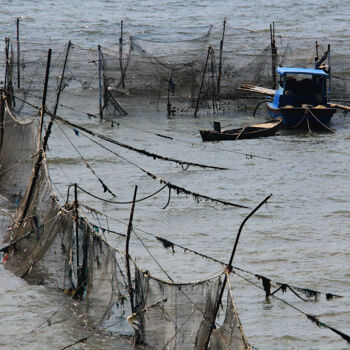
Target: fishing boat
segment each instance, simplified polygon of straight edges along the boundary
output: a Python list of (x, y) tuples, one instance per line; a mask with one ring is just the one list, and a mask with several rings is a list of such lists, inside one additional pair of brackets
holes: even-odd
[(266, 137), (274, 135), (278, 130), (283, 122), (281, 118), (276, 119), (265, 122), (258, 124), (250, 125), (234, 129), (225, 130), (221, 130), (221, 126), (219, 122), (214, 122), (214, 130), (200, 130), (200, 134), (204, 142), (209, 141), (223, 141), (225, 140), (232, 141), (240, 139), (250, 139), (262, 137)]
[(274, 93), (274, 97), (273, 102), (266, 102), (267, 109), (271, 118), (282, 118), (284, 127), (292, 128), (315, 129), (327, 128), (330, 121), (337, 109), (328, 104), (327, 89), (327, 83), (329, 79), (329, 74), (320, 69), (278, 67), (276, 71), (279, 75), (279, 83), (278, 87)]

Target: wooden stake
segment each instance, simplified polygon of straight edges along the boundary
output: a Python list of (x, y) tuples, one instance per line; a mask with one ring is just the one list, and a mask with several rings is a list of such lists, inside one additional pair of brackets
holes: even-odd
[(102, 83), (102, 67), (103, 61), (102, 63), (103, 58), (102, 54), (101, 47), (102, 46), (98, 45), (98, 69), (99, 87), (99, 110), (100, 120), (104, 119), (103, 118), (103, 111), (102, 98), (103, 94)]
[(128, 282), (128, 291), (129, 293), (132, 312), (133, 314), (135, 311), (134, 299), (133, 290), (131, 277), (130, 266), (129, 258), (130, 260), (129, 251), (130, 236), (133, 228), (132, 224), (135, 205), (138, 186), (136, 185), (135, 187), (132, 206), (131, 209), (128, 227), (126, 241), (126, 245), (125, 256), (126, 260), (125, 261), (127, 274)]
[(19, 216), (19, 223), (22, 224), (23, 220), (26, 216), (29, 209), (30, 205), (34, 192), (35, 187), (39, 174), (42, 162), (43, 157), (42, 138), (42, 132), (45, 112), (45, 108), (49, 75), (50, 64), (51, 60), (51, 56), (52, 50), (49, 48), (48, 53), (46, 70), (42, 104), (40, 112), (40, 124), (38, 132), (38, 139), (37, 143), (38, 147), (38, 154), (33, 168), (33, 172), (30, 181), (28, 185), (28, 194), (25, 198), (25, 201), (23, 210)]
[[(59, 88), (56, 96), (56, 100), (53, 115), (56, 116), (58, 106), (59, 102), (60, 94), (62, 90), (62, 88), (64, 77), (65, 70), (68, 57), (69, 50), (71, 45), (71, 41), (68, 42), (68, 44), (65, 59), (62, 73)], [(49, 124), (48, 125), (46, 133), (43, 140), (43, 151), (45, 152), (47, 148), (48, 138), (51, 132), (52, 127), (54, 118), (51, 115), (51, 120)]]
[(64, 63), (62, 73), (59, 87), (58, 92), (56, 96), (56, 100), (54, 110), (54, 115), (56, 115), (58, 107), (60, 96), (62, 89), (63, 82), (64, 78), (65, 71), (67, 63), (69, 52), (71, 45), (71, 41), (69, 40), (67, 47)]
[(209, 46), (204, 68), (202, 78), (201, 83), (197, 100), (195, 110), (194, 117), (197, 118), (197, 114), (199, 107), (200, 99), (203, 86), (206, 72), (207, 70), (207, 65), (210, 53), (212, 48)]
[(77, 283), (76, 290), (74, 296), (75, 299), (82, 299), (83, 293), (84, 292), (83, 288), (83, 284), (81, 270), (79, 254), (80, 249), (79, 248), (79, 221), (78, 204), (77, 189), (77, 185), (75, 182), (74, 187), (74, 213), (75, 229), (76, 251), (76, 263)]
[(211, 56), (210, 54), (211, 62), (211, 85), (212, 103), (213, 113), (215, 114), (217, 111), (217, 102), (216, 104), (217, 98), (216, 100), (217, 95), (215, 90), (216, 86), (214, 81), (215, 67), (215, 61), (214, 50), (211, 50)]
[(275, 34), (274, 21), (271, 26), (271, 23), (270, 26), (270, 30), (271, 46), (272, 64), (272, 87), (275, 91), (276, 87), (276, 76), (277, 58), (277, 50), (275, 40)]
[(20, 49), (19, 32), (19, 18), (17, 18), (17, 51), (17, 87), (20, 88)]
[(123, 64), (123, 22), (121, 19), (121, 28), (119, 42), (119, 57), (121, 76), (121, 85), (124, 90), (125, 88), (125, 82)]
[(42, 100), (41, 113), (39, 131), (39, 136), (41, 140), (44, 118), (46, 106), (46, 102), (48, 85), (49, 76), (50, 66), (52, 51), (53, 50), (49, 49), (48, 52), (47, 62), (46, 69), (44, 87)]
[[(268, 200), (272, 195), (267, 196), (245, 219), (244, 219), (239, 228), (231, 255), (229, 262), (227, 265), (227, 268), (230, 272), (232, 269), (232, 264), (236, 250), (242, 230), (244, 225), (247, 221), (262, 205), (268, 201)], [(227, 276), (225, 273), (225, 275), (222, 287), (219, 296), (218, 301), (214, 310), (213, 316), (212, 325), (214, 325), (219, 308), (221, 304), (223, 294), (226, 287), (227, 280)], [(212, 333), (213, 327), (210, 327), (208, 334), (208, 336), (204, 349), (207, 350), (209, 345), (210, 339)]]
[(218, 75), (217, 86), (217, 95), (221, 94), (220, 93), (220, 89), (222, 70), (222, 59), (223, 49), (225, 30), (226, 22), (226, 18), (225, 18), (223, 23), (223, 27), (222, 38), (220, 42), (220, 46), (219, 63)]
[(327, 48), (328, 56), (327, 54), (328, 58), (328, 68), (329, 80), (328, 85), (327, 100), (330, 99), (331, 87), (331, 53), (330, 44), (328, 44), (328, 50)]

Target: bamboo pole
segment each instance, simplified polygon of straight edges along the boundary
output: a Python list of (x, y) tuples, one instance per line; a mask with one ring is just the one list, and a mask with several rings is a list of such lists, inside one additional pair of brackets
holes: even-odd
[(200, 98), (204, 82), (205, 76), (207, 69), (207, 65), (210, 53), (212, 48), (209, 46), (204, 68), (202, 78), (201, 83), (197, 100), (195, 110), (194, 117), (197, 118), (197, 113), (199, 108)]
[(4, 82), (5, 91), (9, 90), (8, 89), (9, 71), (9, 38), (5, 38), (5, 58), (6, 62), (5, 73), (5, 84)]
[[(47, 91), (49, 76), (51, 58), (52, 50), (49, 48), (48, 53), (45, 78), (44, 88), (42, 102), (42, 106), (40, 110), (40, 124), (38, 132), (38, 139), (37, 143), (38, 147), (38, 154), (33, 168), (33, 172), (28, 186), (29, 190), (28, 189), (28, 194), (26, 197), (23, 211), (19, 214), (19, 222), (21, 225), (23, 221), (27, 214), (33, 195), (37, 179), (38, 179), (39, 173), (41, 167), (43, 156), (43, 149), (41, 146), (41, 138), (44, 120), (46, 99), (47, 95)], [(48, 138), (48, 134), (46, 132), (45, 138)]]
[(119, 42), (119, 59), (121, 75), (121, 85), (124, 90), (125, 88), (124, 70), (123, 65), (123, 20), (121, 20), (121, 26)]
[(215, 79), (214, 74), (215, 76), (215, 61), (214, 50), (211, 50), (210, 59), (211, 57), (211, 92), (213, 113), (215, 114), (217, 112), (216, 95), (217, 97), (215, 89), (216, 88)]
[(52, 51), (53, 50), (49, 49), (48, 52), (47, 62), (46, 69), (44, 87), (42, 101), (41, 112), (40, 121), (39, 132), (39, 136), (41, 140), (44, 118), (46, 106), (46, 102), (48, 85), (49, 75), (51, 59)]
[(170, 86), (172, 78), (172, 66), (171, 64), (170, 69), (168, 80), (167, 98), (167, 117), (169, 117), (173, 114), (172, 113), (170, 98), (170, 92), (171, 88)]
[(17, 28), (17, 36), (16, 34), (17, 40), (17, 87), (20, 88), (20, 49), (19, 32), (19, 19), (18, 17), (16, 22)]
[(327, 54), (328, 58), (328, 68), (329, 80), (327, 96), (328, 100), (330, 98), (331, 88), (331, 81), (332, 83), (331, 76), (331, 57), (330, 44), (328, 44), (328, 50), (327, 48), (328, 56)]
[(59, 87), (58, 92), (56, 96), (56, 100), (54, 110), (54, 115), (56, 115), (58, 107), (60, 96), (62, 89), (62, 88), (64, 77), (65, 72), (68, 59), (69, 52), (71, 45), (71, 41), (69, 40), (67, 47), (64, 63), (62, 73)]
[(223, 27), (222, 38), (220, 42), (220, 46), (219, 63), (218, 75), (217, 86), (217, 93), (219, 96), (220, 92), (221, 83), (222, 67), (222, 62), (223, 48), (225, 31), (226, 23), (226, 18), (225, 18), (223, 23)]
[[(67, 47), (65, 59), (62, 73), (59, 88), (56, 96), (56, 100), (53, 115), (56, 116), (57, 111), (59, 103), (60, 94), (62, 90), (62, 88), (64, 77), (69, 52), (71, 45), (71, 41), (69, 41)], [(53, 123), (54, 118), (51, 115), (51, 120), (49, 124), (48, 123), (47, 131), (44, 138), (43, 143), (43, 151), (45, 152), (47, 148), (47, 144), (49, 135), (50, 135)]]
[(76, 263), (77, 283), (76, 290), (74, 296), (75, 299), (82, 299), (83, 293), (83, 291), (84, 293), (81, 273), (80, 260), (79, 253), (80, 255), (79, 242), (79, 223), (78, 202), (77, 189), (77, 185), (75, 182), (74, 187), (74, 212), (75, 230), (76, 252)]
[(98, 45), (98, 72), (99, 86), (99, 110), (100, 120), (104, 119), (103, 118), (103, 110), (102, 97), (103, 93), (102, 82), (102, 61), (103, 59), (102, 54), (101, 47), (102, 46)]
[(271, 48), (272, 66), (272, 85), (273, 89), (276, 89), (276, 71), (277, 61), (276, 63), (277, 57), (277, 51), (275, 39), (275, 34), (274, 21), (271, 25), (270, 23), (270, 30)]
[[(264, 199), (243, 221), (240, 226), (238, 231), (233, 249), (230, 258), (229, 262), (227, 266), (228, 271), (231, 271), (233, 267), (232, 266), (233, 261), (234, 257), (238, 244), (243, 227), (247, 221), (262, 205), (268, 201), (268, 199), (273, 195), (271, 194)], [(227, 276), (225, 273), (225, 275), (222, 287), (219, 296), (217, 303), (214, 310), (212, 322), (212, 327), (209, 329), (207, 341), (206, 341), (204, 349), (207, 350), (209, 345), (210, 339), (217, 315), (218, 312), (220, 307), (223, 294), (226, 287), (227, 281)]]
[(133, 313), (135, 312), (134, 297), (132, 284), (130, 268), (130, 263), (129, 248), (130, 238), (133, 227), (132, 223), (135, 205), (138, 186), (136, 185), (135, 187), (132, 206), (131, 209), (128, 227), (127, 232), (126, 242), (125, 259), (128, 283), (128, 291), (129, 293), (132, 312)]

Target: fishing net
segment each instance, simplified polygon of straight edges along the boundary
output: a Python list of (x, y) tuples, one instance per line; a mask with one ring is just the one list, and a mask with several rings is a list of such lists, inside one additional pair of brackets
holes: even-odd
[[(33, 284), (40, 284), (62, 290), (76, 301), (73, 306), (80, 320), (87, 325), (111, 332), (130, 336), (134, 334), (136, 343), (151, 349), (202, 349), (207, 340), (209, 328), (215, 323), (214, 312), (222, 286), (222, 272), (211, 278), (199, 282), (177, 284), (160, 280), (151, 276), (134, 265), (135, 278), (130, 288), (125, 275), (125, 253), (117, 248), (112, 247), (95, 229), (77, 208), (78, 202), (70, 203), (61, 206), (52, 189), (45, 152), (38, 134), (40, 123), (37, 117), (27, 122), (16, 119), (11, 113), (5, 99), (2, 99), (1, 118), (1, 140), (0, 161), (2, 171), (11, 175), (0, 178), (0, 189), (5, 191), (9, 198), (16, 198), (17, 208), (13, 216), (14, 222), (8, 234), (3, 251), (8, 269)], [(238, 325), (234, 316), (229, 316), (233, 309), (228, 303), (224, 324), (217, 330), (225, 335), (223, 340), (230, 339), (229, 346), (220, 345), (214, 349), (248, 349), (248, 344), (242, 346), (243, 333), (236, 334)], [(217, 336), (214, 331), (212, 341), (217, 342)], [(226, 335), (227, 332), (235, 333), (234, 337)], [(10, 147), (15, 147), (15, 152), (9, 152)], [(131, 306), (131, 300), (135, 300), (135, 304)]]
[(29, 118), (17, 119), (10, 111), (8, 106), (7, 99), (1, 98), (0, 105), (1, 112), (0, 117), (0, 190), (2, 194), (8, 196), (13, 203), (18, 205), (19, 198), (23, 197), (25, 191), (30, 177), (34, 161), (32, 157), (36, 154), (38, 138), (37, 134), (38, 126), (38, 118)]
[[(206, 280), (184, 284), (167, 282), (150, 276), (149, 271), (141, 271), (136, 267), (136, 280), (135, 284), (136, 302), (136, 310), (133, 315), (137, 341), (142, 344), (146, 344), (155, 349), (189, 349), (204, 349), (210, 329), (215, 324), (214, 313), (222, 286), (222, 272), (216, 276)], [(227, 305), (225, 322), (219, 329), (214, 330), (211, 338), (210, 349), (224, 350), (229, 349), (249, 349), (249, 345), (245, 341), (243, 332), (236, 321), (233, 308), (233, 300), (229, 295)]]
[[(171, 116), (216, 113), (229, 113), (233, 109), (256, 104), (256, 96), (248, 95), (236, 90), (243, 84), (248, 84), (273, 88), (273, 54), (269, 30), (254, 31), (235, 27), (226, 22), (209, 26), (177, 28), (182, 37), (172, 35), (175, 28), (149, 28), (137, 33), (132, 25), (125, 24), (118, 43), (111, 47), (86, 48), (73, 43), (62, 46), (55, 46), (50, 67), (50, 80), (47, 106), (52, 109), (55, 107), (57, 91), (61, 91), (60, 108), (64, 108), (71, 113), (83, 113), (88, 116), (110, 119), (114, 119), (133, 112), (138, 106)], [(17, 40), (7, 42), (4, 55), (5, 69), (7, 65), (11, 72), (7, 77), (8, 91), (13, 89), (19, 97), (30, 100), (33, 104), (40, 104), (41, 92), (45, 76), (45, 69), (49, 45), (22, 40), (17, 46)], [(276, 35), (277, 58), (276, 65), (313, 68), (315, 60), (315, 39)], [(344, 53), (345, 42), (333, 39), (321, 38), (322, 44), (330, 42), (332, 48), (330, 94), (331, 99), (345, 102), (350, 99), (350, 72), (348, 55)], [(13, 107), (18, 115), (21, 111), (26, 115), (33, 112), (17, 99)], [(83, 100), (84, 110), (76, 111), (77, 99)], [(318, 45), (319, 56), (322, 56), (327, 46)]]

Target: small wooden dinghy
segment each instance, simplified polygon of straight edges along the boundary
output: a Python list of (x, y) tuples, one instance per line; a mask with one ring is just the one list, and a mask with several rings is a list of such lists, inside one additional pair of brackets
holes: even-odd
[(220, 122), (214, 122), (214, 130), (200, 130), (201, 137), (204, 142), (209, 141), (221, 141), (228, 140), (232, 141), (240, 139), (249, 139), (263, 137), (271, 136), (275, 134), (278, 130), (282, 124), (282, 119), (278, 119), (276, 120), (272, 120), (258, 124), (250, 125), (235, 129), (225, 130), (221, 130)]

